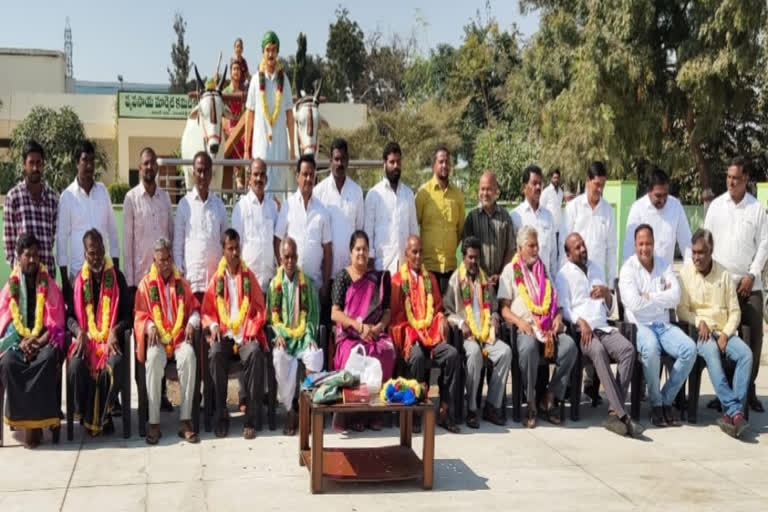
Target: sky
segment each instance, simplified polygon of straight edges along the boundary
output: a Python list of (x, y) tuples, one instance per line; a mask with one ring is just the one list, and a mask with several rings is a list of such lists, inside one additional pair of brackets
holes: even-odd
[[(415, 32), (420, 52), (425, 52), (441, 43), (460, 45), (463, 34), (462, 27), (480, 11), (485, 12), (485, 0), (450, 2), (435, 0), (412, 1), (358, 2), (333, 0), (264, 2), (260, 1), (189, 2), (168, 6), (161, 2), (147, 0), (88, 2), (77, 0), (38, 0), (32, 8), (24, 2), (4, 2), (0, 19), (0, 47), (63, 50), (65, 21), (68, 16), (72, 30), (74, 77), (79, 80), (116, 81), (119, 74), (128, 82), (167, 83), (171, 44), (176, 40), (172, 25), (174, 12), (181, 11), (187, 23), (186, 41), (190, 48), (192, 62), (197, 64), (202, 75), (212, 75), (220, 51), (225, 63), (232, 53), (234, 38), (243, 37), (249, 68), (255, 69), (260, 59), (260, 39), (266, 30), (273, 29), (281, 39), (281, 55), (286, 56), (295, 53), (298, 32), (307, 34), (308, 53), (324, 56), (329, 26), (335, 19), (335, 11), (341, 4), (350, 11), (350, 18), (357, 21), (366, 36), (379, 30), (387, 41), (394, 33), (406, 36)], [(536, 13), (522, 15), (517, 0), (489, 0), (491, 11), (503, 30), (516, 25), (524, 37), (530, 36), (539, 25)]]

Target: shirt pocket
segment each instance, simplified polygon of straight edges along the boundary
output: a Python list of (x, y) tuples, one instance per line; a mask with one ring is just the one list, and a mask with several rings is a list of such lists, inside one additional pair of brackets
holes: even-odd
[(442, 205), (441, 212), (447, 225), (443, 226), (448, 229), (452, 223), (453, 224), (456, 221), (454, 212), (456, 205), (456, 201), (452, 199), (444, 198)]

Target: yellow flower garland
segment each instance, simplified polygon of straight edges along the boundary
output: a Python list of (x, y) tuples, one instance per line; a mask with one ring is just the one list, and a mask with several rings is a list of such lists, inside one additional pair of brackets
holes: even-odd
[[(223, 292), (217, 296), (217, 308), (219, 319), (223, 327), (222, 331), (226, 332), (227, 329), (231, 330), (234, 335), (237, 335), (240, 329), (243, 324), (250, 305), (250, 298), (244, 291), (244, 297), (239, 309), (238, 317), (233, 321), (230, 320), (227, 308), (223, 296)], [(226, 258), (222, 257), (218, 265), (217, 272), (218, 279), (226, 279), (226, 269), (227, 265)], [(247, 269), (245, 262), (241, 260), (240, 265), (240, 271), (243, 272)]]
[[(280, 112), (280, 108), (282, 101), (282, 84), (278, 84), (275, 96), (275, 103), (272, 114), (270, 114), (267, 107), (266, 88), (261, 86), (265, 84), (260, 83), (260, 91), (264, 116), (268, 122), (270, 127), (274, 126), (275, 123)], [(262, 60), (259, 66), (260, 81), (262, 76), (264, 76), (266, 69), (266, 65), (264, 60)], [(279, 74), (283, 73), (279, 63), (275, 69), (275, 73)]]
[[(465, 304), (465, 311), (466, 321), (470, 329), (473, 336), (478, 343), (483, 343), (487, 341), (490, 335), (490, 305), (483, 300), (481, 312), (481, 320), (482, 328), (479, 330), (474, 320), (474, 315), (471, 302), (467, 297), (463, 297)], [(462, 263), (459, 269), (460, 286), (462, 286), (462, 296), (464, 284), (469, 285), (467, 278), (465, 265)], [(484, 272), (479, 268), (479, 275), (482, 290), (486, 290), (488, 285)]]
[[(420, 319), (416, 319), (413, 314), (409, 296), (405, 295), (405, 309), (406, 315), (409, 325), (417, 330), (422, 330), (427, 329), (431, 326), (434, 316), (434, 303), (433, 294), (427, 293), (427, 299), (426, 310), (424, 318)], [(411, 287), (410, 274), (407, 264), (403, 264), (400, 268), (401, 281), (406, 284), (409, 291)], [(425, 286), (430, 280), (429, 276), (423, 264), (420, 271), (422, 277), (425, 281)]]
[[(280, 316), (274, 308), (271, 314), (272, 325), (276, 328), (280, 328), (285, 331), (287, 336), (295, 340), (300, 339), (304, 336), (307, 325), (307, 311), (303, 309), (300, 312), (298, 325), (294, 328), (287, 327), (284, 323), (280, 321)], [(299, 293), (306, 289), (306, 280), (303, 272), (299, 268), (298, 272), (299, 276)], [(278, 269), (276, 276), (276, 282), (281, 284), (283, 279), (283, 268), (281, 265)], [(279, 309), (280, 305), (277, 306)]]
[[(23, 322), (16, 298), (12, 294), (10, 299), (9, 308), (11, 312), (13, 326), (21, 338), (37, 337), (42, 332), (44, 312), (44, 307), (46, 296), (41, 285), (37, 290), (36, 297), (35, 322), (31, 330), (26, 327)], [(39, 279), (47, 279), (48, 272), (46, 266), (40, 262), (38, 272), (41, 274)], [(19, 273), (19, 267), (16, 265), (10, 279), (18, 279)]]
[[(152, 307), (153, 320), (161, 341), (166, 347), (166, 352), (169, 352), (170, 344), (178, 335), (182, 328), (185, 314), (184, 296), (178, 299), (178, 306), (174, 324), (170, 333), (165, 329), (161, 309), (158, 303)], [(156, 283), (158, 278), (158, 274), (155, 264), (153, 263), (150, 270), (150, 280)], [(173, 275), (175, 281), (181, 279), (180, 273), (174, 264), (173, 269)]]
[[(88, 334), (89, 338), (99, 343), (106, 342), (109, 332), (110, 325), (111, 299), (109, 295), (103, 294), (101, 309), (102, 313), (100, 328), (96, 326), (93, 303), (89, 301), (86, 305), (86, 310), (88, 330)], [(81, 273), (83, 281), (87, 281), (90, 277), (90, 270), (88, 262), (85, 261), (82, 268)], [(113, 263), (110, 257), (106, 255), (104, 271), (105, 272), (113, 268)], [(112, 285), (117, 287), (117, 282)]]

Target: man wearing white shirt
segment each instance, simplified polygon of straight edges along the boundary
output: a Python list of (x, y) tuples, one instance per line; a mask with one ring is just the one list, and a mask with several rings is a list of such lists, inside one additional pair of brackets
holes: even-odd
[(239, 200), (232, 212), (232, 228), (236, 230), (241, 237), (242, 253), (243, 260), (256, 276), (262, 291), (266, 294), (269, 284), (275, 273), (275, 262), (274, 235), (278, 217), (278, 209), (276, 201), (266, 195), (266, 186), (268, 182), (266, 163), (261, 159), (257, 157), (250, 166), (249, 179), (249, 192)]
[[(637, 344), (648, 388), (648, 397), (652, 407), (651, 420), (656, 427), (680, 426), (680, 416), (673, 406), (677, 394), (685, 382), (697, 358), (696, 344), (682, 330), (670, 323), (669, 310), (676, 308), (680, 300), (680, 288), (671, 265), (662, 258), (654, 256), (654, 240), (653, 229), (646, 223), (635, 228), (635, 253), (622, 267), (619, 280), (619, 289), (627, 320), (637, 325)], [(660, 390), (660, 357), (662, 353), (670, 355), (675, 361), (664, 387)]]
[(83, 234), (93, 228), (97, 229), (108, 244), (106, 248), (107, 254), (112, 258), (114, 266), (118, 268), (120, 250), (115, 217), (108, 191), (102, 183), (95, 181), (95, 147), (88, 141), (82, 141), (76, 145), (73, 154), (77, 169), (76, 179), (63, 191), (59, 200), (56, 241), (56, 261), (59, 262), (62, 279), (62, 289), (65, 299), (70, 298), (72, 293), (72, 281), (83, 266), (84, 258), (82, 247)]
[(334, 276), (351, 263), (348, 248), (350, 238), (354, 230), (364, 230), (364, 201), (362, 188), (346, 175), (349, 161), (347, 142), (341, 138), (336, 138), (331, 143), (330, 175), (318, 184), (313, 191), (313, 196), (324, 205), (330, 217), (331, 239), (333, 258), (332, 271), (330, 275)]
[(175, 219), (173, 241), (173, 257), (179, 271), (184, 274), (193, 292), (201, 303), (208, 282), (215, 273), (222, 254), (222, 237), (228, 226), (227, 212), (222, 200), (215, 194), (209, 191), (212, 174), (212, 159), (206, 152), (200, 151), (193, 157), (193, 163), (195, 187), (180, 200)]
[(691, 232), (687, 217), (679, 200), (673, 196), (669, 196), (669, 178), (664, 170), (657, 168), (651, 172), (646, 195), (634, 202), (630, 209), (627, 221), (626, 233), (624, 241), (623, 261), (629, 259), (634, 253), (634, 230), (641, 224), (649, 224), (653, 228), (655, 236), (654, 254), (670, 263), (674, 262), (675, 250), (675, 242), (679, 245), (681, 254), (686, 261), (691, 259)]
[(556, 231), (555, 235), (556, 241), (556, 250), (559, 256), (561, 249), (561, 240), (565, 238), (560, 236), (560, 231), (562, 224), (562, 208), (564, 197), (564, 191), (560, 184), (561, 178), (561, 173), (559, 169), (555, 167), (550, 174), (550, 184), (542, 190), (540, 201), (542, 206), (548, 210), (552, 214)]
[[(632, 376), (635, 360), (635, 350), (632, 344), (613, 327), (608, 324), (607, 316), (613, 309), (613, 298), (604, 280), (602, 271), (589, 260), (586, 245), (579, 233), (571, 233), (565, 240), (565, 252), (568, 260), (559, 271), (556, 280), (559, 302), (563, 310), (564, 318), (578, 328), (581, 336), (582, 353), (591, 359), (608, 396), (610, 415), (602, 425), (607, 429), (620, 435), (640, 436), (645, 428), (633, 421), (623, 406)], [(615, 378), (611, 370), (611, 361), (615, 361), (618, 367)]]
[(401, 150), (397, 142), (390, 142), (384, 147), (383, 156), (385, 176), (379, 183), (369, 190), (365, 202), (365, 213), (364, 228), (370, 238), (370, 253), (376, 270), (386, 270), (393, 274), (397, 272), (400, 264), (405, 262), (405, 250), (408, 237), (412, 235), (419, 236), (419, 228), (416, 213), (414, 194), (408, 186), (400, 182), (401, 172)]
[(280, 241), (287, 236), (295, 240), (298, 247), (298, 265), (312, 281), (315, 288), (320, 290), (319, 296), (321, 308), (328, 307), (333, 253), (331, 241), (330, 217), (325, 207), (313, 194), (316, 167), (314, 157), (310, 154), (299, 157), (296, 173), (298, 188), (284, 203), (279, 215), (275, 233), (275, 247), (279, 247)]
[(543, 178), (541, 169), (537, 166), (531, 164), (523, 172), (522, 178), (525, 200), (512, 211), (511, 216), (516, 233), (522, 226), (529, 225), (535, 228), (538, 234), (539, 246), (539, 257), (544, 264), (548, 274), (553, 280), (558, 270), (556, 231), (556, 227), (552, 213), (542, 206), (540, 201)]
[[(578, 232), (585, 241), (590, 256), (595, 264), (606, 272), (608, 286), (612, 287), (617, 274), (617, 235), (615, 214), (613, 208), (602, 197), (607, 175), (606, 167), (599, 160), (591, 163), (588, 169), (585, 193), (567, 203), (560, 232), (564, 238), (572, 232)], [(564, 258), (560, 259), (564, 264)]]
[(727, 172), (727, 192), (716, 198), (710, 205), (705, 218), (704, 227), (712, 232), (715, 244), (713, 256), (716, 261), (725, 267), (737, 288), (737, 293), (741, 310), (741, 325), (749, 327), (749, 336), (744, 337), (752, 351), (753, 363), (749, 391), (747, 401), (750, 407), (757, 412), (764, 412), (764, 407), (756, 396), (755, 381), (759, 369), (763, 339), (763, 300), (761, 276), (768, 254), (768, 223), (764, 206), (745, 190), (749, 179), (749, 166), (744, 158), (738, 157), (731, 160)]

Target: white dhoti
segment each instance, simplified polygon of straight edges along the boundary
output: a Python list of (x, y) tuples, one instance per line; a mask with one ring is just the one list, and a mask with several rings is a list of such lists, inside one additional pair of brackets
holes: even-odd
[(298, 365), (298, 359), (300, 359), (308, 372), (317, 372), (322, 370), (323, 362), (323, 350), (314, 347), (310, 347), (305, 350), (298, 353), (295, 357), (288, 354), (284, 348), (277, 348), (273, 349), (273, 362), (278, 392), (278, 400), (283, 404), (287, 411), (291, 410), (293, 400), (296, 390), (296, 376)]
[[(148, 399), (148, 415), (150, 424), (160, 424), (161, 385), (168, 359), (163, 345), (157, 344), (148, 348), (145, 365), (146, 373), (146, 383)], [(174, 352), (179, 380), (181, 401), (180, 408), (180, 421), (191, 420), (191, 410), (194, 397), (194, 386), (196, 375), (196, 357), (191, 344), (184, 342)]]

